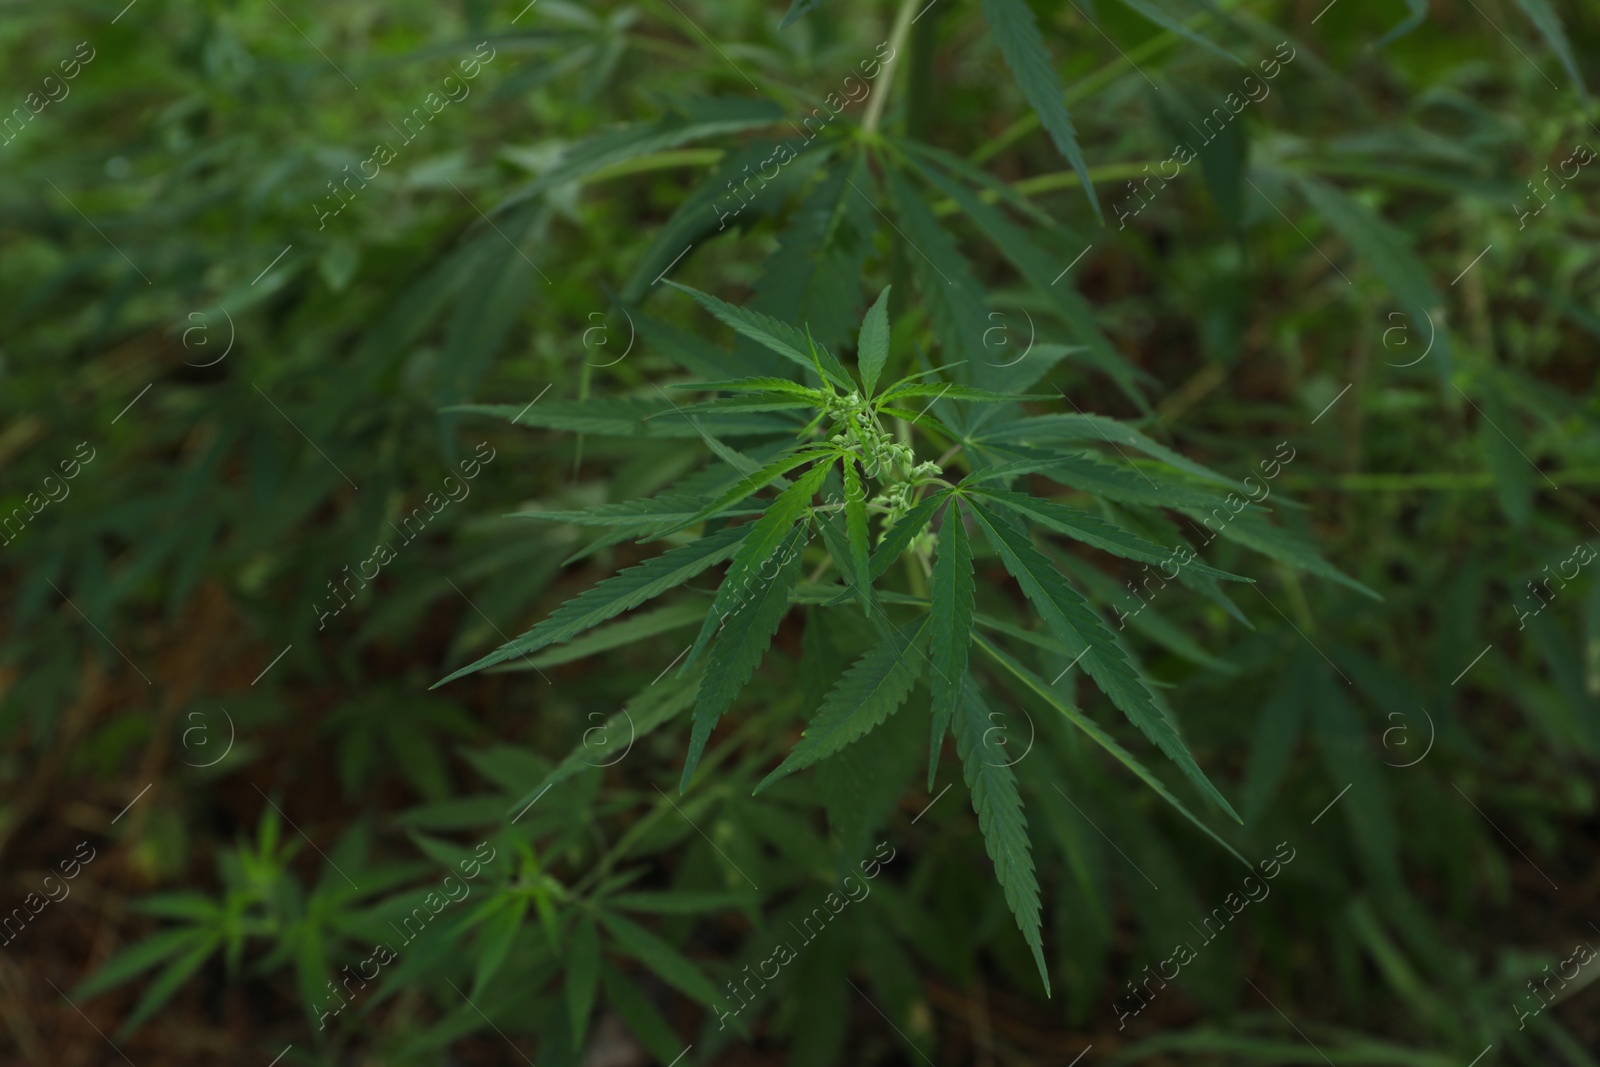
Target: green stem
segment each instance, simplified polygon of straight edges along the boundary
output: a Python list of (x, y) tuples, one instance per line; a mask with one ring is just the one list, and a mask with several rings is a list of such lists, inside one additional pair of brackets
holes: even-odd
[(862, 124), (863, 133), (875, 134), (878, 129), (900, 55), (910, 28), (913, 11), (919, 0), (902, 0), (892, 28), (890, 38), (891, 56), (884, 64), (880, 76), (880, 90), (870, 98)]
[[(1010, 188), (1018, 195), (1029, 198), (1040, 193), (1080, 186), (1082, 182), (1076, 172), (1070, 170), (1039, 175), (1010, 184)], [(1089, 168), (1090, 182), (1098, 183), (1138, 177), (1149, 167), (1157, 165), (1161, 160), (1152, 160), (1146, 163), (1132, 162), (1115, 163)], [(936, 216), (942, 217), (959, 212), (959, 207), (955, 201), (949, 198), (933, 202), (930, 206)], [(974, 193), (980, 201), (991, 204), (999, 202), (1000, 196), (995, 189), (981, 189)]]

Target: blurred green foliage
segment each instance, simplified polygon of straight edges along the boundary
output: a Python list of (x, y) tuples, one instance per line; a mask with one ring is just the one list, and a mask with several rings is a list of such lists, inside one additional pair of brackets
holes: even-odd
[[(291, 1063), (436, 1062), (465, 1041), (506, 1062), (580, 1063), (617, 1021), (658, 1062), (729, 1062), (750, 1046), (798, 1063), (1069, 1059), (1091, 1041), (1124, 1060), (1442, 1064), (1595, 1062), (1582, 978), (1547, 979), (1593, 931), (1593, 765), (1600, 748), (1600, 587), (1581, 550), (1600, 547), (1595, 348), (1600, 309), (1592, 99), (1600, 19), (1590, 6), (1537, 0), (1266, 2), (796, 4), (793, 20), (775, 5), (243, 3), (4, 5), (0, 153), (0, 519), (7, 611), (0, 679), (0, 846), (41, 868), (81, 825), (118, 858), (86, 869), (133, 906), (110, 943), (80, 936), (62, 967), (35, 933), (7, 947), (38, 964), (28, 988), (97, 1042), (42, 980), (46, 973), (140, 1062), (163, 1059), (181, 1028), (227, 1025), (236, 1044)], [(694, 680), (664, 672), (703, 613), (692, 599), (430, 694), (429, 687), (649, 551), (511, 513), (592, 508), (716, 477), (701, 437), (640, 419), (670, 383), (761, 372), (762, 349), (711, 325), (662, 275), (850, 346), (866, 303), (891, 282), (896, 368), (1044, 361), (1067, 401), (1236, 480), (1278, 457), (1271, 504), (1282, 525), (1383, 601), (1220, 540), (1206, 562), (1256, 579), (1228, 605), (1176, 586), (1135, 602), (1136, 566), (1047, 537), (1042, 548), (1125, 637), (1199, 764), (1245, 820), (1207, 824), (1252, 862), (1294, 849), (1268, 895), (1168, 982), (1148, 978), (1241, 883), (1237, 861), (1067, 726), (1037, 691), (1008, 687), (1002, 734), (1028, 812), (1052, 999), (1008, 911), (950, 759), (926, 794), (926, 694), (840, 757), (751, 795), (872, 632), (865, 621), (786, 628), (678, 796)], [(881, 840), (896, 856), (775, 979), (747, 980)], [(1195, 810), (1200, 798), (1092, 688), (1059, 687)], [(1036, 617), (980, 545), (977, 608), (1031, 635)], [(889, 40), (897, 58), (866, 96), (827, 116)], [(1066, 661), (1015, 638), (1026, 671), (1053, 680)], [(764, 188), (743, 177), (819, 129)], [(1126, 471), (1128, 439), (1081, 443)], [(1171, 508), (1144, 530), (1163, 544), (1180, 529)]]

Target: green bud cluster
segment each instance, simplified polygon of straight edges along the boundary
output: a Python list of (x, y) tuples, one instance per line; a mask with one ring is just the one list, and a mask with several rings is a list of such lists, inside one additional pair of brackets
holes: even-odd
[(857, 454), (869, 476), (886, 483), (884, 490), (868, 503), (884, 510), (886, 529), (904, 516), (915, 505), (914, 490), (923, 480), (940, 475), (943, 468), (931, 461), (916, 463), (915, 452), (882, 428), (868, 399), (857, 392), (830, 396), (826, 412), (836, 431), (831, 438), (832, 442)]

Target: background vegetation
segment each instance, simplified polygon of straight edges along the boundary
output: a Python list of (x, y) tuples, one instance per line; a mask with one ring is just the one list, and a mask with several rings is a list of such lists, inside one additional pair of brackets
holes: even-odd
[[(1600, 946), (1594, 769), (1600, 750), (1600, 457), (1593, 350), (1600, 333), (1593, 6), (1544, 0), (1150, 0), (1032, 5), (1049, 63), (1031, 65), (1021, 3), (768, 4), (136, 2), (4, 6), (0, 168), (0, 532), (6, 609), (0, 678), (3, 1038), (14, 1061), (172, 1063), (1072, 1063), (1591, 1064), (1600, 1053), (1590, 946)], [(701, 437), (652, 419), (671, 386), (771, 365), (666, 280), (790, 321), (847, 354), (868, 304), (891, 284), (892, 368), (1027, 366), (1030, 415), (1104, 414), (1104, 438), (1059, 437), (1123, 471), (1156, 473), (1135, 442), (1239, 480), (1271, 461), (1274, 525), (1326, 559), (1218, 541), (1206, 562), (1255, 580), (1226, 603), (1178, 584), (1134, 600), (1141, 565), (1045, 534), (1040, 544), (1122, 635), (1201, 767), (1243, 819), (1234, 824), (1052, 648), (1012, 646), (1057, 696), (1002, 686), (985, 744), (1013, 763), (1041, 894), (1043, 975), (1011, 915), (952, 744), (927, 789), (927, 693), (847, 752), (752, 796), (872, 631), (800, 605), (680, 792), (688, 695), (661, 678), (710, 604), (709, 579), (645, 617), (431, 688), (655, 547), (514, 513), (570, 511), (711, 483), (719, 466)], [(877, 876), (772, 978), (729, 994), (872, 856)], [(979, 608), (1029, 635), (1044, 631), (1000, 561), (974, 536)], [(1068, 727), (1056, 703), (1068, 700), (1140, 759), (1215, 838)], [(778, 149), (816, 134), (765, 188), (741, 183)], [(1219, 840), (1273, 875), (1259, 898)]]

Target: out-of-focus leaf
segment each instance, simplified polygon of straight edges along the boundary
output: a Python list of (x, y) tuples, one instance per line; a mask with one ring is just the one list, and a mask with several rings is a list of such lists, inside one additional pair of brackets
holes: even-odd
[(1065, 101), (1064, 89), (1056, 72), (1055, 64), (1039, 32), (1033, 12), (1025, 0), (980, 0), (980, 6), (997, 44), (1024, 94), (1037, 113), (1055, 145), (1077, 174), (1098, 220), (1101, 212)]
[(922, 649), (926, 623), (903, 626), (862, 656), (837, 683), (788, 757), (755, 787), (758, 793), (780, 779), (841, 750), (876, 727), (901, 707), (920, 673), (926, 656)]
[(956, 709), (955, 730), (964, 773), (985, 844), (1007, 903), (1031, 951), (1047, 996), (1051, 987), (1042, 949), (1039, 891), (1015, 773), (985, 741), (992, 722), (988, 708), (972, 679), (962, 674), (961, 699)]

